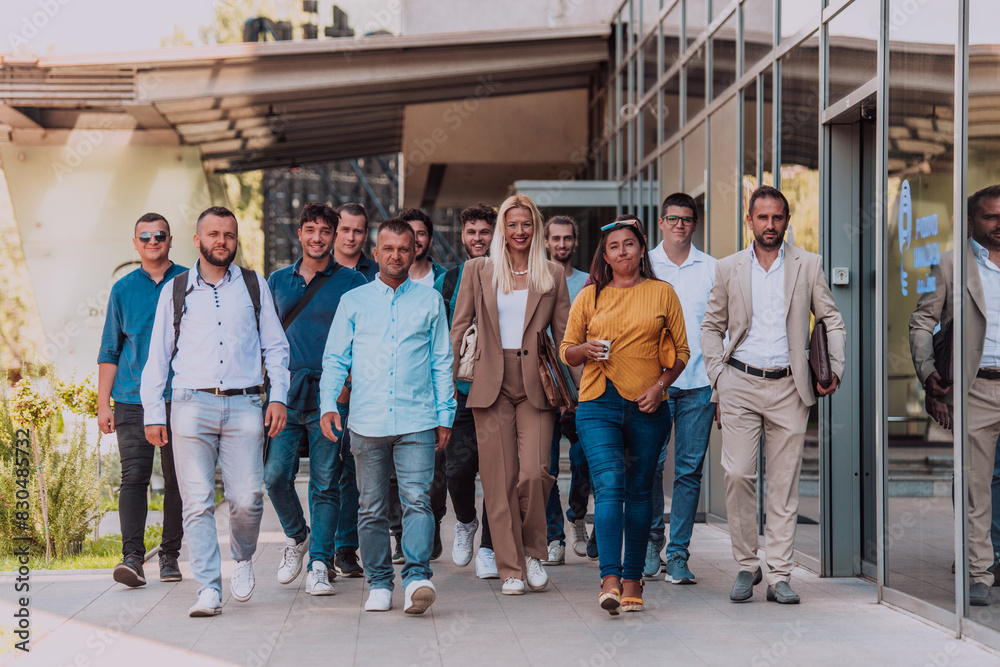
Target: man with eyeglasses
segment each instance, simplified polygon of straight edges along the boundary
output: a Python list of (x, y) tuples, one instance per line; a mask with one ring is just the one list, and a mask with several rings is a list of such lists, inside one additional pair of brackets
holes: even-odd
[[(687, 565), (690, 555), (689, 548), (700, 494), (703, 465), (716, 406), (711, 401), (712, 392), (699, 345), (692, 345), (690, 361), (669, 389), (668, 402), (674, 434), (674, 474), (670, 520), (670, 539), (666, 549), (666, 581), (676, 584), (696, 584), (696, 578)], [(697, 203), (686, 193), (673, 193), (663, 201), (658, 222), (664, 240), (649, 252), (655, 276), (673, 286), (682, 305), (686, 330), (693, 335), (700, 330), (715, 275), (717, 260), (693, 246), (692, 239), (698, 224)], [(643, 576), (654, 578), (661, 570), (660, 552), (665, 542), (663, 474), (670, 434), (669, 428), (654, 472), (653, 516)]]
[[(135, 222), (133, 244), (142, 264), (115, 283), (110, 294), (98, 360), (98, 424), (104, 434), (116, 433), (120, 455), (122, 478), (119, 497), (119, 516), (122, 538), (122, 561), (114, 568), (113, 579), (131, 588), (146, 584), (143, 568), (145, 552), (144, 537), (147, 514), (147, 492), (153, 468), (155, 447), (145, 438), (142, 403), (140, 396), (140, 377), (147, 358), (151, 331), (160, 290), (175, 276), (187, 270), (168, 259), (172, 240), (168, 221), (158, 213), (146, 213)], [(182, 577), (177, 561), (183, 534), (180, 497), (174, 468), (172, 443), (168, 442), (161, 450), (161, 464), (164, 481), (163, 528), (159, 560), (160, 580), (165, 582), (180, 581)], [(170, 383), (168, 379), (163, 393), (167, 414), (170, 410)]]

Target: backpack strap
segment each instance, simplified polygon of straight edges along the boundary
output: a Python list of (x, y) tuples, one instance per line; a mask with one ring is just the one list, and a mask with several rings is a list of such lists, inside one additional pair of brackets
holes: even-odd
[(257, 278), (257, 274), (252, 270), (244, 267), (240, 267), (242, 276), (247, 290), (253, 305), (258, 335), (260, 334), (260, 323), (261, 301), (260, 286)]
[(172, 362), (177, 353), (177, 345), (179, 340), (181, 320), (186, 309), (185, 304), (186, 295), (194, 288), (186, 289), (189, 276), (189, 271), (184, 271), (173, 278), (172, 282), (174, 314), (173, 313), (174, 347), (170, 361)]
[(446, 306), (446, 311), (448, 315), (449, 324), (452, 316), (451, 307), (451, 301), (457, 285), (457, 278), (460, 267), (454, 267), (445, 273), (442, 286), (442, 292), (443, 300)]

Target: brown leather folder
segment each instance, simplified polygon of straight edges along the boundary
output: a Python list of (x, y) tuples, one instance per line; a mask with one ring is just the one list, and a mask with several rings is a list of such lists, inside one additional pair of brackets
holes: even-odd
[(809, 359), (814, 381), (825, 389), (833, 383), (833, 376), (830, 362), (827, 330), (825, 322), (821, 319), (817, 319), (810, 339), (810, 352)]
[(954, 382), (953, 374), (953, 319), (942, 325), (939, 329), (933, 336), (933, 355), (935, 368), (941, 377), (944, 384), (950, 386)]

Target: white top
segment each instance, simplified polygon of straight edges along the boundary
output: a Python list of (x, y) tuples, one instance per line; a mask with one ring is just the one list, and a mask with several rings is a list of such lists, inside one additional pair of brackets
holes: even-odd
[(768, 271), (764, 270), (757, 260), (753, 242), (748, 250), (751, 260), (752, 319), (750, 329), (743, 343), (737, 348), (732, 356), (743, 363), (763, 369), (784, 368), (790, 365), (785, 317), (784, 254), (784, 244), (780, 247), (778, 256)]
[(989, 251), (971, 237), (969, 241), (974, 251), (983, 289), (984, 301), (987, 308), (986, 318), (987, 322), (982, 358), (980, 368), (993, 368), (1000, 367), (1000, 269), (989, 258)]
[(410, 277), (411, 281), (415, 283), (420, 284), (433, 288), (435, 281), (435, 276), (434, 271), (432, 266), (431, 269), (422, 277), (417, 279)]
[(697, 340), (700, 336), (701, 324), (705, 314), (710, 291), (714, 284), (717, 263), (716, 259), (692, 246), (685, 261), (679, 266), (673, 263), (667, 255), (661, 241), (649, 254), (654, 273), (657, 278), (671, 284), (679, 298), (683, 311), (686, 331), (691, 353), (690, 358), (682, 373), (671, 386), (683, 390), (705, 387), (711, 384), (707, 375), (700, 345)]
[(520, 349), (523, 337), (527, 303), (528, 289), (516, 290), (509, 294), (505, 294), (499, 289), (497, 293), (497, 300), (500, 334), (503, 349)]
[(270, 289), (261, 276), (255, 274), (260, 288), (260, 334), (258, 338), (253, 305), (238, 266), (232, 264), (217, 285), (210, 285), (200, 277), (200, 259), (188, 273), (188, 292), (185, 298), (185, 312), (181, 321), (176, 356), (170, 361), (175, 348), (173, 323), (174, 309), (172, 285), (166, 285), (160, 294), (152, 328), (148, 359), (141, 376), (140, 396), (143, 404), (145, 425), (167, 424), (163, 392), (171, 365), (174, 372), (172, 387), (186, 389), (216, 388), (223, 389), (241, 389), (262, 385), (261, 354), (270, 380), (270, 401), (285, 404), (289, 384), (289, 346), (274, 305)]

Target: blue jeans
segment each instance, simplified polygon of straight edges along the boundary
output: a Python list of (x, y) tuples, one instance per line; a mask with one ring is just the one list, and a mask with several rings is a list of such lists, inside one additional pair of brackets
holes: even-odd
[(350, 432), (347, 425), (349, 414), (349, 404), (337, 402), (337, 409), (341, 416), (344, 434), (341, 440), (341, 453), (343, 460), (343, 465), (339, 483), (339, 496), (340, 502), (338, 519), (335, 538), (336, 550), (340, 552), (347, 549), (358, 549), (358, 531), (359, 494), (356, 476), (356, 463), (350, 447)]
[[(576, 425), (590, 469), (595, 501), (594, 520), (602, 578), (611, 575), (633, 580), (641, 580), (651, 516), (653, 477), (659, 452), (670, 424), (670, 407), (665, 402), (652, 414), (640, 412), (637, 403), (622, 398), (609, 380), (603, 395), (597, 399), (580, 403), (576, 414)], [(624, 530), (624, 560), (622, 558)]]
[[(687, 390), (670, 389), (668, 402), (672, 418), (671, 422), (676, 424), (674, 436), (674, 475), (670, 521), (670, 539), (666, 552), (667, 558), (675, 554), (682, 555), (686, 559), (690, 558), (689, 549), (697, 507), (699, 503), (703, 465), (717, 404), (711, 402), (711, 387), (706, 386)], [(652, 519), (649, 541), (661, 549), (665, 540), (663, 481), (663, 474), (671, 428), (668, 424), (667, 434), (660, 451), (654, 476), (654, 484)]]
[(248, 560), (255, 554), (263, 508), (263, 451), (264, 433), (261, 397), (257, 395), (219, 396), (194, 390), (174, 388), (172, 394), (171, 426), (177, 479), (182, 501), (183, 524), (192, 573), (200, 589), (212, 588), (221, 594), (221, 559), (215, 521), (215, 471), (217, 462), (221, 467), (226, 499), (229, 506), (230, 548), (233, 560)]
[(320, 427), (320, 413), (318, 409), (305, 411), (287, 409), (287, 425), (280, 434), (271, 440), (264, 468), (264, 481), (270, 498), (286, 536), (299, 542), (305, 539), (309, 531), (295, 487), (295, 477), (299, 467), (299, 444), (304, 436), (309, 440), (309, 488), (308, 492), (309, 512), (312, 532), (309, 551), (309, 570), (315, 560), (332, 567), (335, 544), (334, 539), (340, 513), (340, 497), (339, 482), (342, 472), (341, 443), (328, 440), (322, 433)]
[[(560, 444), (563, 435), (571, 442), (569, 454), (571, 476), (566, 517), (570, 522), (586, 517), (589, 496), (591, 489), (589, 466), (580, 444), (575, 424), (575, 414), (567, 413), (556, 421), (553, 435), (550, 471), (554, 477), (558, 477), (559, 471)], [(547, 542), (557, 540), (565, 546), (564, 525), (558, 483), (555, 483), (549, 496), (546, 507), (547, 535)]]
[(435, 472), (434, 430), (427, 430), (398, 436), (368, 437), (351, 432), (352, 448), (356, 462), (360, 504), (358, 527), (362, 560), (367, 571), (369, 588), (392, 590), (394, 576), (391, 553), (388, 512), (389, 478), (395, 467), (402, 509), (402, 548), (405, 560), (401, 575), (404, 588), (413, 581), (431, 578), (432, 572), (429, 566), (435, 531), (435, 520), (431, 510), (430, 491)]

